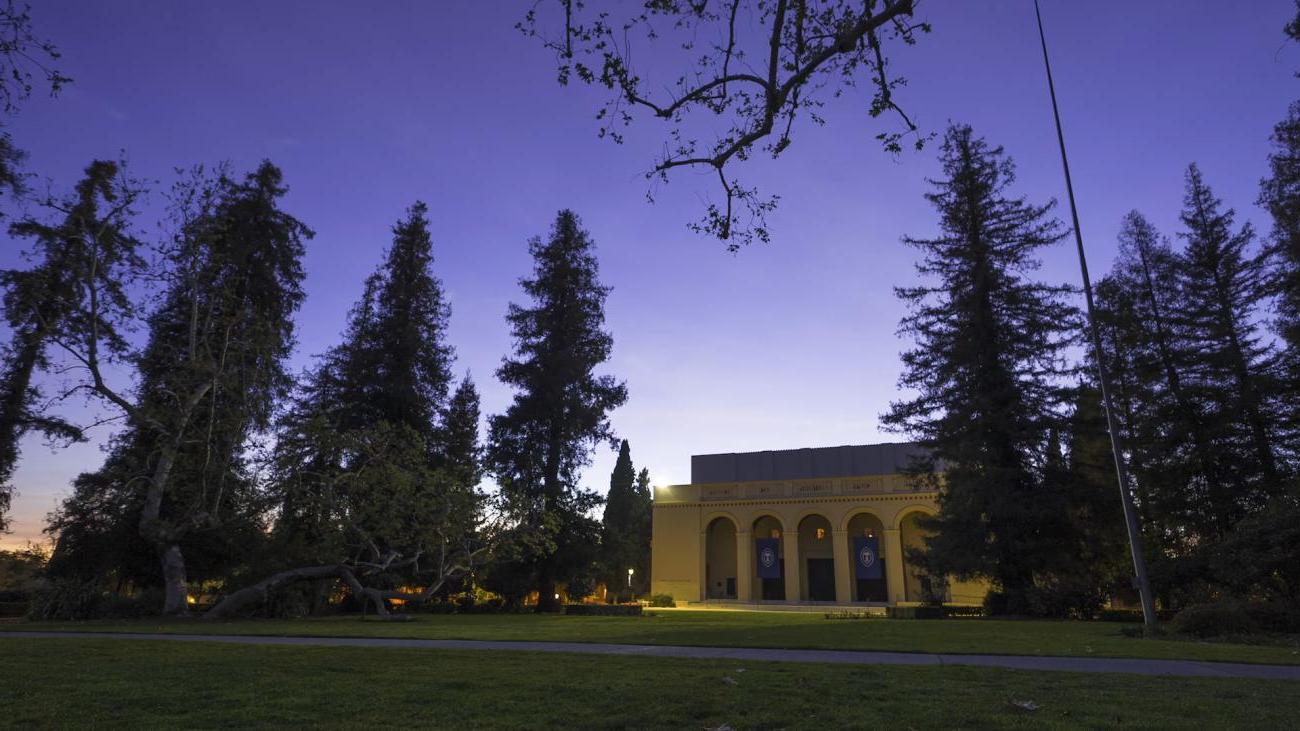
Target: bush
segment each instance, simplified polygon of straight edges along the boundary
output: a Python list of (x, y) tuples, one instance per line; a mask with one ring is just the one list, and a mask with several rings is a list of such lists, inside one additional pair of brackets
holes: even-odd
[(662, 608), (671, 608), (676, 606), (674, 598), (668, 594), (657, 594), (650, 597), (649, 603), (651, 607)]
[(886, 608), (887, 616), (892, 619), (942, 619), (947, 617), (945, 607), (926, 604), (918, 606), (892, 606)]
[[(1116, 609), (1110, 608), (1100, 610), (1095, 617), (1099, 621), (1111, 622), (1140, 623), (1144, 622), (1144, 617), (1141, 609)], [(1161, 609), (1156, 609), (1157, 621), (1165, 622), (1171, 620), (1179, 613), (1175, 610)]]
[(1263, 602), (1251, 603), (1236, 601), (1223, 601), (1189, 607), (1180, 612), (1174, 619), (1171, 627), (1174, 632), (1203, 638), (1262, 633), (1291, 634), (1300, 632), (1300, 606), (1285, 602)]
[(112, 619), (132, 619), (157, 615), (163, 603), (163, 597), (161, 592), (157, 590), (146, 590), (135, 596), (126, 596), (114, 594), (107, 594), (101, 597), (95, 612), (95, 618)]
[(34, 590), (28, 612), (28, 617), (36, 620), (79, 620), (95, 618), (104, 596), (96, 581), (87, 582), (72, 578), (58, 578), (38, 581)]
[(981, 606), (959, 605), (949, 605), (944, 607), (945, 615), (950, 618), (977, 618), (985, 616), (985, 609)]
[(639, 616), (643, 614), (643, 607), (639, 604), (618, 604), (614, 605), (594, 604), (567, 604), (564, 608), (564, 613), (570, 615), (607, 616)]
[(25, 616), (29, 609), (29, 602), (25, 601), (0, 601), (0, 618), (12, 618)]

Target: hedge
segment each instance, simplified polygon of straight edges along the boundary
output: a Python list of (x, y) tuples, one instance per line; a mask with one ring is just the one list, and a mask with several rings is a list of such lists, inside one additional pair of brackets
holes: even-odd
[(566, 604), (563, 612), (568, 615), (603, 616), (639, 616), (643, 614), (643, 607), (639, 604)]

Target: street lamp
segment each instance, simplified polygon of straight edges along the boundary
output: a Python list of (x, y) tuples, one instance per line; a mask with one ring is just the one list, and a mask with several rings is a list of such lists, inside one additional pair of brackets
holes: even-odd
[(627, 586), (630, 591), (632, 577), (634, 573), (634, 568), (628, 568), (627, 573)]

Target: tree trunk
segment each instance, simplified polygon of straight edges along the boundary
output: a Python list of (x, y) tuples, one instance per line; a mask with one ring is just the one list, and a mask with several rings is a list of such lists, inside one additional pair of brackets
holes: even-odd
[(185, 615), (188, 610), (188, 596), (185, 564), (179, 544), (171, 543), (162, 547), (160, 554), (162, 567), (165, 596), (163, 614), (169, 616), (178, 616)]
[(554, 557), (548, 556), (543, 559), (539, 566), (538, 573), (538, 588), (539, 592), (537, 610), (539, 612), (560, 612), (560, 603), (556, 598), (556, 584), (552, 565)]
[[(241, 609), (256, 602), (265, 601), (270, 592), (297, 581), (340, 577), (343, 572), (339, 565), (326, 565), (293, 569), (275, 574), (262, 581), (228, 595), (219, 603), (203, 615), (205, 619), (222, 619), (237, 613)], [(363, 595), (359, 597), (363, 603), (368, 598)]]

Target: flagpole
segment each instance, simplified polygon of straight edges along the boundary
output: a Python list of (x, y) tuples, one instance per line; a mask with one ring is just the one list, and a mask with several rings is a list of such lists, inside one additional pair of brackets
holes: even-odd
[(1096, 362), (1118, 485), (1120, 490), (1137, 587), (1140, 594), (1145, 627), (1154, 631), (1156, 625), (1156, 616), (1147, 571), (1142, 537), (1123, 453), (1122, 441), (1115, 414), (1110, 385), (1103, 353), (1099, 327), (1095, 317), (1093, 296), (1057, 101), (1038, 0), (1034, 0), (1034, 5), (1068, 196), (1094, 354)]

